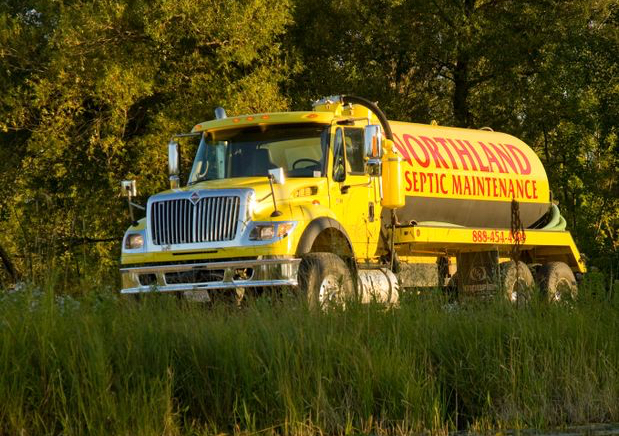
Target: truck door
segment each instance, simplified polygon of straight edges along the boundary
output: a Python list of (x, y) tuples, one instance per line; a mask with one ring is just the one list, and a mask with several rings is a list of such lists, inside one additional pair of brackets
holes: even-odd
[(335, 131), (333, 139), (333, 156), (332, 181), (330, 190), (331, 206), (332, 210), (336, 213), (340, 222), (346, 230), (351, 241), (356, 256), (360, 259), (373, 257), (376, 251), (380, 221), (380, 202), (377, 191), (376, 181), (366, 173), (363, 149), (363, 128), (338, 126)]

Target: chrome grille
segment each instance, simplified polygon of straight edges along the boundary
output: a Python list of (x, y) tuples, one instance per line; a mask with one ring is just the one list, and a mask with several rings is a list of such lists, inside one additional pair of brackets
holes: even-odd
[(240, 198), (236, 196), (222, 196), (218, 197), (203, 197), (194, 204), (188, 199), (177, 199), (158, 201), (153, 202), (151, 208), (151, 231), (154, 245), (184, 244), (233, 240), (236, 235), (240, 206)]

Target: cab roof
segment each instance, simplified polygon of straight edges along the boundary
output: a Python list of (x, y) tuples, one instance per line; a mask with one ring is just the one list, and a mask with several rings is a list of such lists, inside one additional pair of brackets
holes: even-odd
[(303, 111), (305, 112), (286, 112), (266, 113), (238, 116), (212, 120), (203, 122), (196, 125), (192, 128), (192, 133), (207, 131), (216, 131), (239, 127), (280, 124), (314, 123), (325, 124), (329, 124), (335, 119), (341, 117), (336, 117), (333, 112)]

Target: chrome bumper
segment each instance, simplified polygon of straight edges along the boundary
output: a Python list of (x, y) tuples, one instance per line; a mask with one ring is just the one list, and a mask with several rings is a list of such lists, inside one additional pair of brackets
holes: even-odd
[[(298, 268), (301, 259), (291, 258), (278, 258), (276, 259), (264, 259), (216, 262), (184, 264), (171, 264), (152, 266), (141, 266), (121, 268), (122, 282), (121, 294), (133, 294), (149, 292), (174, 292), (229, 289), (251, 287), (292, 286), (298, 286), (297, 276)], [(211, 276), (208, 281), (201, 281), (197, 276), (211, 273), (215, 271), (215, 276)], [(184, 283), (169, 283), (180, 279), (174, 279), (175, 273)], [(144, 284), (145, 278), (153, 283)]]

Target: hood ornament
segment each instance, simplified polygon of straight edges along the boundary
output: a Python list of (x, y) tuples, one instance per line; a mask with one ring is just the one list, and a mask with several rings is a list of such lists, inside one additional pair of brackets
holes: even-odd
[(198, 192), (196, 191), (194, 191), (189, 198), (193, 205), (196, 205), (199, 200), (200, 200), (200, 196)]

